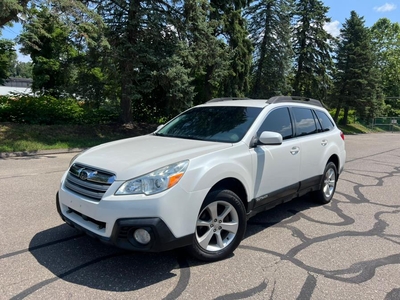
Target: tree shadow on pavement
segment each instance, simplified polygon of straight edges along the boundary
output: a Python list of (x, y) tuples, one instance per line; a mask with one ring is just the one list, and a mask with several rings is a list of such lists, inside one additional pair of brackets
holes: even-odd
[[(65, 224), (37, 233), (30, 242), (29, 250), (36, 260), (40, 264), (55, 275), (54, 279), (44, 281), (19, 294), (25, 296), (59, 279), (96, 289), (110, 291), (135, 291), (172, 278), (178, 275), (172, 271), (180, 268), (180, 276), (178, 284), (174, 287), (170, 287), (172, 291), (170, 295), (178, 294), (185, 289), (190, 277), (190, 266), (199, 266), (207, 263), (197, 261), (190, 258), (183, 249), (178, 249), (160, 253), (145, 253), (125, 251), (102, 243), (83, 234)], [(289, 219), (298, 212), (320, 205), (306, 197), (302, 197), (259, 214), (249, 220), (245, 239), (276, 224)]]

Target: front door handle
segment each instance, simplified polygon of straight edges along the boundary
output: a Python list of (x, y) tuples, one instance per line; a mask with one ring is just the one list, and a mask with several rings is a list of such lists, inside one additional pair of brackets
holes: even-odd
[(292, 147), (290, 151), (290, 152), (292, 155), (296, 155), (299, 151), (300, 150), (299, 147)]

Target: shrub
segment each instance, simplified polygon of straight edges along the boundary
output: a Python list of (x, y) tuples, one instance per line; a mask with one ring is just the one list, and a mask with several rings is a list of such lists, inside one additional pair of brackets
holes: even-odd
[(118, 111), (117, 109), (113, 109), (102, 107), (95, 109), (88, 109), (90, 108), (85, 109), (85, 110), (80, 123), (83, 124), (105, 124), (114, 123), (118, 122), (119, 116)]
[(62, 124), (105, 124), (118, 122), (118, 108), (104, 105), (99, 108), (93, 109), (80, 102), (75, 99), (68, 98), (64, 99), (57, 99), (51, 96), (44, 96), (13, 95), (11, 96), (0, 96), (0, 122), (9, 122), (25, 124), (41, 124), (45, 125)]
[(49, 125), (54, 124), (77, 123), (75, 121), (80, 119), (84, 112), (82, 108), (78, 104), (76, 100), (70, 99), (65, 99), (59, 100), (53, 97), (44, 95), (38, 97), (27, 95), (15, 95), (11, 96), (4, 96), (0, 98), (0, 122), (10, 122), (32, 124), (45, 124)]

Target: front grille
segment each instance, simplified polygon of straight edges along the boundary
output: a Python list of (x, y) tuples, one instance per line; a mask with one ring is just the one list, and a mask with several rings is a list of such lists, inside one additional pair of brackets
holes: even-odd
[(73, 164), (70, 168), (64, 183), (65, 188), (78, 194), (91, 199), (99, 201), (103, 196), (115, 179), (115, 175), (109, 172), (80, 164)]
[(67, 213), (69, 214), (73, 213), (79, 216), (84, 220), (95, 224), (97, 225), (99, 230), (107, 228), (106, 227), (106, 223), (104, 222), (99, 221), (91, 218), (87, 216), (82, 214), (79, 212), (72, 209), (68, 207)]

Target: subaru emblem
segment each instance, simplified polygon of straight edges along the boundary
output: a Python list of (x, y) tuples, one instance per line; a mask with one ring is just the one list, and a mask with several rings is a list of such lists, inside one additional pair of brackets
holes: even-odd
[(85, 179), (86, 181), (89, 175), (89, 173), (83, 169), (84, 170), (81, 170), (79, 174), (79, 178), (84, 181)]

